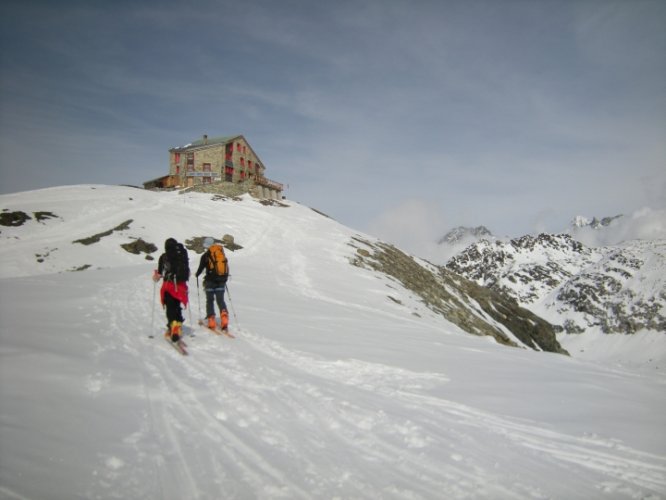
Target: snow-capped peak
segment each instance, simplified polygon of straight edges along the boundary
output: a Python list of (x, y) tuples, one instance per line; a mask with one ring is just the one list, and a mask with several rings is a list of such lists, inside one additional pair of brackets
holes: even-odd
[(441, 246), (442, 244), (455, 245), (485, 238), (492, 238), (493, 236), (490, 230), (483, 225), (474, 227), (459, 226), (452, 229), (441, 238), (438, 242)]

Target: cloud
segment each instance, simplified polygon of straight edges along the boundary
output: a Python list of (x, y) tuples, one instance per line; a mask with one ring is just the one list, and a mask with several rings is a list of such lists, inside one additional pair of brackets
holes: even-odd
[(437, 254), (437, 239), (444, 235), (447, 222), (440, 208), (434, 204), (418, 199), (408, 199), (388, 208), (368, 224), (369, 232), (373, 235), (383, 240), (396, 245), (403, 250), (424, 258), (429, 258)]
[[(4, 45), (0, 65), (0, 129), (7, 176), (14, 183), (74, 181), (83, 172), (88, 180), (127, 182), (126, 171), (146, 172), (136, 177), (152, 178), (166, 172), (166, 149), (203, 135), (245, 134), (269, 169), (268, 176), (292, 185), (290, 194), (359, 230), (377, 228), (393, 238), (409, 241), (436, 239), (453, 226), (483, 224), (498, 234), (516, 236), (529, 232), (536, 217), (544, 230), (559, 230), (575, 213), (628, 213), (643, 205), (664, 207), (664, 82), (663, 30), (658, 30), (661, 8), (649, 1), (625, 6), (622, 2), (575, 2), (555, 5), (547, 2), (420, 2), (418, 8), (403, 0), (318, 2), (292, 1), (282, 4), (261, 0), (243, 2), (203, 0), (190, 7), (171, 1), (155, 6), (122, 1), (101, 7), (78, 1), (16, 3), (2, 20)], [(384, 218), (386, 214), (400, 221), (404, 212), (413, 214), (398, 232)], [(20, 163), (40, 167), (18, 172), (8, 166)], [(90, 168), (90, 155), (96, 157), (97, 178)]]
[(610, 225), (595, 229), (588, 226), (577, 228), (573, 228), (571, 232), (573, 236), (584, 244), (591, 247), (612, 246), (626, 241), (638, 239), (645, 240), (666, 240), (666, 209), (654, 209), (645, 207), (630, 214), (613, 220)]

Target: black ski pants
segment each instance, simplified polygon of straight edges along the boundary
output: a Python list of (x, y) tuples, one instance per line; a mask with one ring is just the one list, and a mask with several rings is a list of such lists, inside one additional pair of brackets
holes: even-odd
[(168, 293), (165, 293), (164, 296), (167, 320), (167, 326), (171, 327), (170, 326), (173, 321), (177, 321), (181, 323), (185, 320), (184, 319), (182, 313), (181, 302)]

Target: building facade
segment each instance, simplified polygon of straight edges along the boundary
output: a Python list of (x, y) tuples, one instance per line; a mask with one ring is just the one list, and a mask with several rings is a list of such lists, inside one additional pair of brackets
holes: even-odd
[(262, 198), (278, 199), (282, 197), (283, 185), (264, 177), (265, 166), (244, 137), (242, 135), (213, 138), (204, 135), (202, 139), (180, 147), (169, 149), (169, 176), (171, 183), (183, 187), (189, 187), (220, 182), (239, 183), (248, 182), (255, 186), (255, 193)]

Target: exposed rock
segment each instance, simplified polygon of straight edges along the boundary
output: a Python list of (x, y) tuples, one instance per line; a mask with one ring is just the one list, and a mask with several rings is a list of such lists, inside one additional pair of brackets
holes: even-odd
[(99, 242), (102, 238), (110, 235), (116, 231), (122, 231), (128, 229), (133, 221), (131, 218), (112, 229), (101, 233), (96, 234), (87, 238), (85, 238), (73, 241), (73, 243), (79, 243), (85, 245), (90, 245)]
[(424, 265), (391, 245), (379, 242), (371, 243), (359, 238), (353, 238), (357, 242), (362, 243), (365, 248), (361, 248), (352, 243), (357, 249), (357, 255), (352, 260), (353, 265), (372, 269), (392, 277), (418, 296), (428, 308), (442, 315), (447, 319), (469, 333), (476, 335), (490, 335), (503, 345), (518, 346), (505, 332), (504, 327), (525, 345), (535, 349), (567, 354), (557, 341), (552, 325), (517, 304), (514, 300), (478, 285), (442, 267)]
[(612, 222), (623, 217), (623, 214), (609, 217), (604, 217), (600, 219), (594, 217), (590, 220), (583, 216), (576, 216), (571, 223), (571, 226), (574, 228), (591, 227), (589, 228), (598, 229), (610, 226)]
[(26, 221), (32, 219), (29, 215), (24, 212), (20, 211), (8, 212), (10, 211), (3, 211), (0, 215), (0, 225), (6, 226), (17, 227), (23, 225)]
[(47, 211), (41, 211), (37, 212), (34, 212), (33, 214), (35, 218), (38, 222), (42, 222), (48, 219), (57, 218), (58, 218), (58, 216), (51, 212)]
[(459, 226), (451, 230), (438, 241), (438, 244), (446, 244), (453, 245), (467, 239), (480, 239), (492, 237), (492, 233), (484, 226), (471, 227)]
[(274, 206), (287, 208), (290, 206), (289, 205), (282, 203), (277, 200), (271, 199), (262, 199), (258, 202), (265, 206)]
[(557, 286), (571, 278), (579, 270), (581, 265), (591, 265), (599, 256), (568, 235), (564, 234), (559, 235), (541, 234), (537, 236), (526, 236), (505, 242), (497, 240), (493, 241), (483, 240), (468, 247), (462, 252), (448, 261), (445, 267), (479, 284), (515, 298), (521, 304), (531, 304), (540, 301)]
[(143, 253), (150, 254), (155, 252), (159, 249), (155, 244), (144, 241), (142, 238), (140, 238), (130, 243), (122, 244), (121, 247), (128, 252), (134, 254), (139, 254)]
[(76, 272), (83, 271), (90, 268), (92, 266), (88, 264), (84, 264), (84, 265), (70, 269), (69, 271), (72, 272)]
[(634, 241), (615, 247), (588, 248), (568, 235), (542, 234), (536, 237), (527, 236), (506, 242), (480, 242), (470, 246), (447, 263), (447, 268), (477, 283), (512, 297), (526, 307), (552, 312), (551, 320), (561, 322), (564, 332), (578, 333), (594, 326), (606, 333), (632, 333), (644, 329), (666, 332), (666, 291), (664, 272), (666, 268), (666, 241)]
[[(198, 254), (204, 253), (205, 249), (203, 245), (204, 240), (209, 236), (198, 236), (185, 240), (184, 244), (187, 249), (195, 252)], [(241, 245), (236, 244), (233, 235), (226, 234), (220, 239), (214, 238), (215, 242), (219, 243), (225, 248), (231, 251), (239, 250), (243, 248)]]
[(243, 248), (243, 247), (235, 243), (234, 238), (232, 235), (226, 234), (222, 237), (222, 246), (232, 251), (235, 251)]
[(52, 252), (53, 252), (59, 249), (56, 248), (51, 248), (53, 249), (48, 249), (42, 253), (35, 254), (36, 259), (38, 263), (42, 263), (50, 256)]

